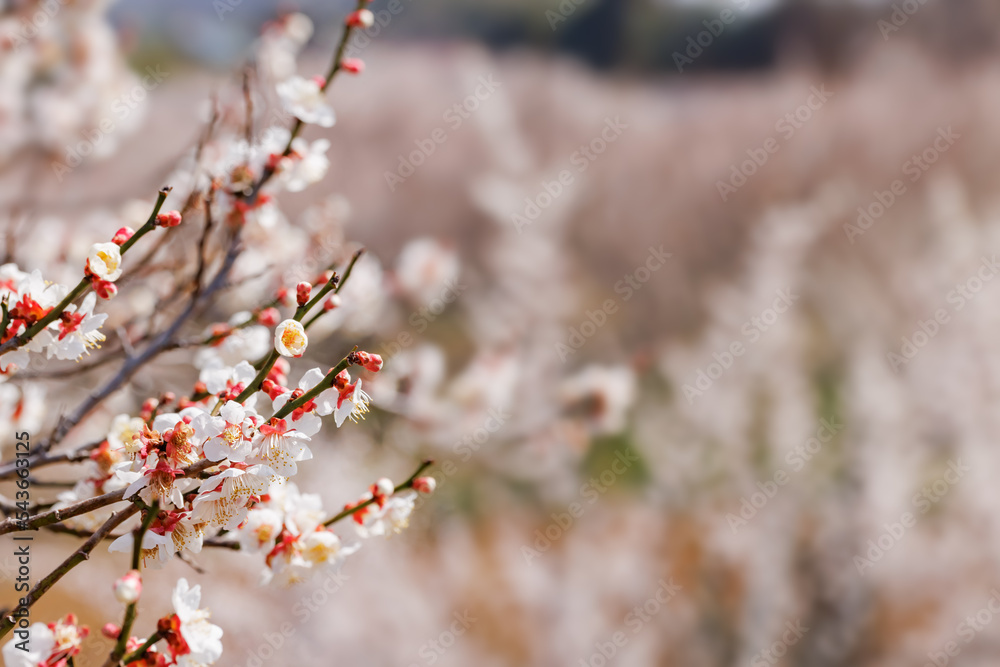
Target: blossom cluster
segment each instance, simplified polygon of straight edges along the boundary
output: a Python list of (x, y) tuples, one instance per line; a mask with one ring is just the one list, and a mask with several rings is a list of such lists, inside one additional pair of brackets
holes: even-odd
[[(57, 569), (46, 580), (56, 581), (108, 537), (108, 552), (131, 554), (131, 566), (111, 587), (125, 611), (121, 624), (107, 623), (100, 632), (115, 643), (108, 664), (213, 665), (222, 654), (222, 631), (201, 607), (201, 588), (178, 580), (172, 597), (173, 613), (160, 617), (146, 638), (133, 632), (146, 567), (158, 569), (175, 556), (184, 560), (210, 546), (239, 551), (261, 561), (261, 583), (301, 583), (323, 569), (337, 568), (369, 538), (396, 534), (407, 526), (417, 493), (432, 493), (435, 480), (419, 476), (429, 462), (398, 486), (384, 477), (335, 514), (325, 511), (318, 495), (301, 492), (294, 478), (309, 459), (324, 423), (338, 428), (366, 417), (370, 403), (366, 378), (383, 370), (382, 356), (355, 348), (332, 368), (294, 369), (290, 361), (305, 357), (312, 327), (366, 311), (364, 283), (372, 274), (358, 263), (363, 251), (355, 251), (339, 275), (336, 260), (309, 280), (277, 278), (273, 297), (262, 303), (252, 273), (264, 255), (279, 262), (301, 259), (311, 242), (287, 223), (278, 206), (278, 194), (296, 193), (323, 180), (329, 167), (327, 139), (308, 141), (299, 134), (306, 125), (330, 128), (337, 119), (325, 96), (330, 81), (337, 73), (360, 74), (365, 66), (339, 49), (327, 76), (300, 77), (294, 58), (312, 34), (312, 25), (304, 15), (290, 14), (266, 26), (257, 47), (258, 90), (245, 92), (245, 115), (224, 95), (212, 107), (205, 135), (169, 177), (186, 196), (173, 211), (163, 209), (174, 188), (163, 188), (141, 227), (131, 214), (108, 240), (89, 244), (85, 256), (54, 270), (60, 277), (73, 276), (80, 282), (72, 288), (10, 262), (0, 267), (0, 396), (17, 406), (4, 420), (31, 419), (39, 398), (32, 382), (11, 381), (30, 367), (33, 356), (78, 361), (107, 340), (106, 325), (118, 332), (122, 349), (99, 355), (96, 365), (119, 356), (123, 370), (56, 426), (50, 438), (29, 453), (36, 467), (50, 463), (49, 450), (140, 368), (168, 349), (191, 349), (197, 379), (186, 392), (162, 391), (112, 419), (101, 440), (67, 451), (62, 460), (85, 463), (75, 484), (44, 505), (17, 502), (18, 520), (0, 522), (0, 534), (45, 526), (91, 538), (78, 549), (83, 557)], [(56, 623), (19, 626), (13, 615), (0, 620), (0, 637), (15, 633), (2, 650), (7, 665), (71, 665), (88, 633), (71, 614)], [(224, 291), (255, 304), (187, 340), (181, 334), (187, 321)], [(183, 249), (181, 257), (196, 257), (196, 267), (186, 274), (148, 262), (168, 242)], [(361, 0), (346, 19), (342, 41), (374, 20)], [(126, 265), (126, 252), (159, 229), (160, 240), (136, 266)], [(256, 135), (253, 97), (274, 98), (274, 111)], [(122, 277), (157, 272), (166, 279), (144, 287)], [(172, 323), (161, 329), (158, 317), (186, 299)], [(19, 601), (26, 608), (48, 589), (47, 584)], [(195, 234), (190, 217), (203, 221), (204, 233)], [(12, 466), (0, 478), (21, 476)], [(346, 519), (346, 533), (334, 525)], [(146, 302), (137, 313), (128, 307)], [(121, 289), (130, 299), (115, 299)]]

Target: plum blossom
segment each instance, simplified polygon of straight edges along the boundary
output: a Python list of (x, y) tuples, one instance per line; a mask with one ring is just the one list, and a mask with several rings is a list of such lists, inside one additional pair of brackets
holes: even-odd
[[(68, 660), (80, 653), (82, 641), (89, 633), (89, 629), (78, 625), (76, 615), (70, 614), (55, 623), (34, 623), (28, 629), (28, 639), (14, 638), (3, 646), (2, 654), (6, 667), (36, 667), (40, 665), (56, 667), (66, 664)], [(26, 646), (28, 650), (23, 650), (20, 646)]]
[(271, 468), (262, 464), (253, 465), (235, 464), (203, 482), (192, 504), (194, 518), (227, 530), (233, 530), (246, 520), (250, 501), (265, 495), (275, 474)]
[(152, 452), (143, 463), (140, 471), (132, 471), (124, 468), (131, 467), (131, 463), (127, 462), (118, 466), (115, 472), (120, 480), (129, 484), (123, 497), (127, 499), (138, 494), (142, 500), (148, 504), (157, 501), (164, 507), (183, 507), (184, 503), (181, 489), (179, 484), (175, 484), (175, 479), (183, 476), (183, 471), (172, 466), (156, 452)]
[(219, 417), (214, 417), (206, 413), (199, 414), (193, 421), (194, 429), (206, 439), (203, 447), (205, 457), (212, 461), (228, 460), (232, 462), (243, 462), (251, 451), (251, 441), (256, 431), (258, 417), (255, 412), (234, 401), (229, 401), (221, 408)]
[(90, 292), (79, 307), (73, 306), (68, 307), (57, 321), (58, 333), (46, 332), (52, 340), (46, 348), (47, 358), (55, 357), (62, 360), (78, 359), (91, 349), (98, 347), (107, 338), (99, 330), (107, 318), (107, 314), (93, 314), (93, 309), (96, 303), (96, 294)]
[(190, 587), (186, 579), (180, 578), (172, 595), (172, 600), (175, 613), (171, 616), (160, 619), (157, 628), (166, 641), (175, 664), (179, 667), (198, 667), (214, 664), (222, 655), (222, 629), (209, 622), (210, 614), (207, 610), (199, 608), (201, 593), (200, 585)]
[(120, 414), (113, 419), (107, 437), (108, 443), (113, 450), (126, 449), (132, 447), (134, 438), (142, 431), (144, 424), (143, 420), (138, 417), (132, 417), (127, 414)]
[(142, 588), (142, 584), (141, 575), (138, 570), (131, 570), (114, 582), (113, 590), (115, 597), (120, 603), (129, 604), (136, 602), (139, 598)]
[(358, 379), (356, 383), (346, 385), (340, 392), (334, 413), (337, 426), (340, 427), (349, 416), (355, 422), (363, 419), (369, 410), (370, 396), (362, 388), (362, 380)]
[(242, 390), (257, 374), (250, 362), (242, 361), (234, 367), (225, 366), (221, 360), (214, 360), (200, 371), (199, 380), (205, 383), (206, 390), (211, 394), (217, 394), (227, 389), (231, 391)]
[(312, 452), (306, 444), (311, 439), (305, 433), (289, 428), (287, 421), (283, 419), (273, 419), (269, 422), (261, 426), (259, 431), (261, 440), (259, 451), (252, 461), (256, 463), (264, 463), (272, 469), (274, 473), (283, 477), (289, 477), (295, 475), (297, 471), (296, 462), (312, 459)]
[(315, 124), (325, 128), (333, 127), (336, 120), (333, 109), (327, 104), (321, 81), (314, 79), (308, 79), (295, 75), (276, 85), (276, 91), (285, 109), (305, 123)]
[(299, 322), (293, 319), (288, 319), (279, 324), (275, 331), (274, 342), (275, 349), (283, 356), (297, 358), (303, 355), (308, 345), (308, 339), (303, 325)]
[(416, 493), (409, 491), (388, 497), (381, 506), (376, 503), (355, 514), (356, 530), (359, 536), (366, 538), (377, 536), (383, 536), (390, 537), (394, 534), (398, 534), (409, 525), (409, 519), (415, 506)]
[(292, 154), (278, 161), (279, 181), (288, 192), (299, 192), (323, 179), (329, 168), (329, 160), (326, 154), (330, 146), (330, 142), (324, 138), (310, 143), (301, 138), (296, 138), (292, 143)]
[(118, 279), (122, 273), (122, 259), (119, 245), (111, 242), (93, 244), (88, 254), (87, 263), (88, 272), (100, 280), (112, 282)]

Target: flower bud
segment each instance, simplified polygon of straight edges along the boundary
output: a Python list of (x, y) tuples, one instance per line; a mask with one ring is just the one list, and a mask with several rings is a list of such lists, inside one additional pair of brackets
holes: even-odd
[(374, 23), (375, 18), (373, 13), (367, 9), (361, 9), (355, 11), (348, 15), (345, 22), (348, 27), (355, 28), (370, 28)]
[(124, 604), (130, 604), (134, 603), (138, 600), (141, 593), (142, 587), (141, 574), (136, 570), (131, 570), (116, 581), (114, 585), (114, 594), (117, 600)]
[(311, 82), (312, 81), (321, 89), (325, 88), (326, 82), (326, 78), (320, 75), (316, 75), (311, 78)]
[(381, 356), (377, 354), (364, 353), (365, 357), (362, 361), (361, 365), (367, 370), (374, 372), (380, 371), (383, 365), (383, 361)]
[(436, 480), (432, 477), (419, 477), (414, 479), (412, 485), (415, 490), (423, 494), (432, 494), (436, 487)]
[(102, 627), (101, 632), (104, 636), (110, 639), (117, 639), (120, 635), (121, 629), (118, 625), (109, 622)]
[(156, 225), (167, 228), (178, 226), (182, 221), (182, 217), (180, 212), (175, 210), (157, 214), (156, 221)]
[(346, 369), (339, 372), (335, 377), (333, 383), (333, 388), (334, 388), (342, 392), (349, 384), (351, 380), (349, 372)]
[(301, 307), (306, 305), (310, 299), (312, 287), (310, 283), (302, 281), (296, 286), (296, 293), (297, 305)]
[(395, 487), (393, 483), (390, 479), (383, 477), (376, 481), (372, 489), (373, 494), (377, 496), (390, 496), (394, 491)]
[(207, 387), (206, 383), (202, 381), (198, 381), (194, 386), (193, 390), (195, 395), (204, 395), (208, 393)]
[(275, 362), (269, 375), (269, 376), (276, 381), (281, 381), (276, 378), (287, 376), (290, 370), (290, 364), (285, 358), (278, 358)]
[(280, 313), (275, 307), (269, 307), (260, 312), (258, 319), (259, 324), (269, 327), (275, 326), (279, 322)]
[(365, 68), (365, 64), (363, 60), (359, 58), (346, 58), (341, 62), (341, 66), (344, 71), (354, 74), (359, 74), (363, 72)]
[(341, 299), (339, 295), (333, 294), (325, 301), (323, 306), (325, 311), (330, 311), (340, 306), (341, 304)]
[(122, 226), (115, 234), (112, 239), (112, 242), (120, 246), (129, 240), (135, 233), (133, 229), (127, 226)]
[(103, 300), (109, 300), (115, 297), (118, 292), (118, 288), (113, 282), (102, 280), (93, 280), (92, 286), (96, 294)]

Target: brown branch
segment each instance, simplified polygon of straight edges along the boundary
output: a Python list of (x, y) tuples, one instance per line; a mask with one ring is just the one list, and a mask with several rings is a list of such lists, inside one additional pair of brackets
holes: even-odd
[[(374, 503), (376, 500), (374, 497), (348, 509), (344, 510), (322, 524), (328, 527), (339, 521), (364, 509)], [(406, 481), (395, 487), (393, 493), (398, 493), (404, 490), (411, 489), (415, 480), (420, 474), (435, 462), (432, 460), (424, 460), (417, 469)]]
[[(71, 570), (84, 561), (88, 560), (93, 549), (115, 528), (139, 511), (139, 506), (133, 505), (119, 511), (111, 517), (78, 549), (53, 571), (39, 582), (35, 586), (21, 601), (18, 607), (28, 609), (32, 606), (56, 583)], [(0, 639), (7, 635), (17, 622), (13, 614), (8, 613), (0, 621)]]

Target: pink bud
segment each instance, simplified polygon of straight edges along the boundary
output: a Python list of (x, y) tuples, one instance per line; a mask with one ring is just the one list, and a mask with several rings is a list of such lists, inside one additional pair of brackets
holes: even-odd
[(265, 309), (259, 314), (258, 319), (259, 324), (268, 327), (274, 327), (280, 320), (280, 313), (275, 307), (270, 307)]
[(323, 307), (325, 311), (330, 311), (340, 306), (341, 302), (339, 295), (334, 294), (329, 297), (325, 302)]
[(101, 631), (104, 636), (110, 639), (117, 639), (120, 635), (121, 629), (118, 625), (109, 622), (102, 627)]
[(413, 480), (413, 488), (420, 493), (425, 494), (430, 494), (436, 489), (436, 480), (432, 477), (419, 477)]
[(127, 226), (122, 226), (115, 234), (112, 239), (112, 242), (120, 246), (129, 240), (135, 233), (133, 229)]
[(297, 285), (296, 290), (297, 303), (300, 307), (307, 304), (311, 295), (312, 285), (307, 282), (301, 282)]
[(353, 74), (359, 74), (363, 72), (365, 68), (365, 64), (364, 61), (358, 58), (346, 58), (342, 60), (341, 65), (342, 69)]
[(163, 227), (174, 227), (180, 225), (182, 220), (181, 212), (174, 210), (158, 214), (156, 220), (156, 224)]
[(141, 574), (136, 570), (131, 570), (116, 581), (114, 585), (114, 593), (117, 600), (124, 604), (131, 604), (137, 601), (141, 593), (142, 587)]
[(361, 366), (372, 372), (377, 372), (382, 369), (383, 361), (380, 355), (361, 351), (357, 351), (354, 355), (353, 363)]
[(118, 290), (117, 286), (113, 282), (101, 280), (95, 280), (91, 283), (95, 292), (101, 299), (108, 300), (112, 299), (117, 294)]
[(371, 27), (374, 23), (374, 15), (369, 9), (361, 9), (355, 11), (348, 15), (345, 22), (348, 27), (355, 28), (366, 28)]
[(288, 374), (290, 370), (290, 363), (284, 358), (279, 358), (274, 364), (272, 368), (272, 372), (283, 376)]
[(316, 75), (310, 79), (318, 85), (322, 89), (326, 84), (326, 79), (320, 75)]

